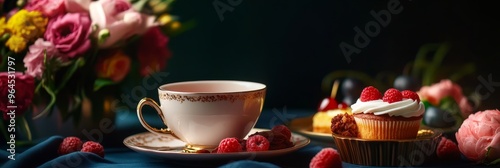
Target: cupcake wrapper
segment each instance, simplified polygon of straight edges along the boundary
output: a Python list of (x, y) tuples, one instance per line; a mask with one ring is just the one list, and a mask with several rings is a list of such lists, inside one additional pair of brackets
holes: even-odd
[(433, 130), (419, 130), (417, 138), (409, 140), (369, 140), (357, 138), (339, 136), (334, 134), (333, 136), (337, 150), (340, 154), (342, 161), (353, 164), (369, 166), (379, 166), (402, 167), (418, 166), (427, 163), (434, 162), (436, 157), (435, 152), (436, 148), (441, 136), (441, 132)]
[(378, 120), (366, 119), (354, 117), (355, 120), (358, 127), (360, 138), (365, 139), (386, 139), (384, 140), (393, 139), (412, 139), (416, 137), (421, 123), (421, 119), (410, 121), (390, 121)]

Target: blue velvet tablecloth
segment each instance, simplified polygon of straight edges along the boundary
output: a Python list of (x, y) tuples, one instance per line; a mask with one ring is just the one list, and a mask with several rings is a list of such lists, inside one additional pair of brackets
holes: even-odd
[[(58, 146), (62, 141), (64, 137), (60, 136), (53, 136), (46, 138), (38, 139), (36, 145), (30, 146), (24, 148), (20, 147), (16, 149), (16, 160), (11, 160), (6, 157), (10, 154), (5, 151), (6, 147), (2, 144), (3, 149), (0, 152), (0, 167), (105, 167), (210, 167), (224, 167), (228, 168), (239, 167), (265, 167), (269, 168), (278, 167), (308, 167), (312, 157), (323, 148), (333, 146), (333, 142), (317, 141), (313, 140), (309, 145), (295, 152), (276, 157), (257, 160), (224, 161), (215, 159), (208, 162), (202, 162), (194, 160), (190, 161), (179, 161), (154, 158), (134, 151), (124, 146), (122, 142), (125, 137), (146, 131), (140, 124), (135, 113), (130, 111), (123, 111), (118, 113), (115, 123), (115, 129), (110, 133), (104, 135), (102, 143), (105, 148), (105, 159), (90, 153), (76, 152), (66, 155), (58, 156), (56, 152)], [(305, 117), (315, 114), (313, 110), (308, 110), (288, 109), (284, 108), (282, 109), (274, 109), (264, 110), (255, 127), (258, 128), (271, 128), (278, 124), (287, 123), (296, 118)], [(156, 119), (157, 115), (147, 116), (152, 125), (161, 125), (160, 120)], [(343, 163), (343, 167), (367, 167), (347, 163)], [(453, 167), (471, 167), (471, 164), (452, 164)], [(443, 167), (446, 165), (436, 165), (436, 167)]]

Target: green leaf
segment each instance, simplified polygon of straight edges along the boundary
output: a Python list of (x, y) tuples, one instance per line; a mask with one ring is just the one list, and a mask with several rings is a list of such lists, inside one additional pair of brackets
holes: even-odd
[(433, 106), (431, 103), (426, 100), (423, 100), (422, 102), (424, 105), (425, 109), (426, 109), (431, 106)]
[[(60, 112), (63, 117), (63, 118), (70, 113), (69, 110), (70, 103), (70, 99), (65, 97), (63, 97), (56, 101), (55, 108), (57, 108), (57, 111)], [(63, 93), (62, 95), (67, 96), (65, 95), (68, 95)]]
[(80, 58), (76, 60), (66, 72), (63, 77), (63, 79), (59, 85), (59, 86), (54, 92), (56, 95), (62, 88), (66, 87), (67, 82), (69, 81), (78, 68), (82, 67), (83, 66), (85, 61), (84, 58), (80, 57)]
[[(497, 159), (491, 162), (487, 163), (484, 161), (482, 162), (485, 163), (487, 165), (492, 165), (499, 164), (500, 162), (500, 158)], [(486, 159), (486, 157), (487, 159), (492, 148), (491, 146), (487, 148), (487, 151), (485, 157), (485, 161)]]
[(107, 79), (96, 79), (94, 83), (94, 89), (92, 90), (97, 91), (100, 89), (105, 86), (116, 84), (114, 81)]
[(20, 125), (21, 130), (25, 133), (27, 138), (28, 138), (28, 141), (31, 141), (32, 140), (32, 136), (30, 128), (27, 121), (26, 121), (25, 117), (21, 117), (18, 121), (19, 122), (21, 126)]
[(451, 115), (456, 121), (454, 128), (455, 127), (459, 127), (463, 121), (464, 120), (462, 116), (460, 107), (459, 106), (456, 102), (453, 97), (449, 96), (448, 96), (440, 100), (438, 108), (442, 109), (446, 111), (451, 114)]
[(471, 74), (475, 71), (475, 64), (473, 63), (468, 63), (468, 64), (461, 66), (457, 69), (455, 69), (455, 73), (450, 76), (449, 79), (453, 81), (457, 81), (464, 76)]
[(448, 43), (443, 43), (443, 44), (439, 46), (439, 47), (435, 53), (432, 61), (426, 69), (426, 70), (423, 75), (423, 85), (429, 85), (433, 83), (436, 73), (437, 71), (438, 73), (438, 69), (440, 66), (442, 61), (448, 52), (450, 48), (450, 44)]
[[(418, 77), (424, 73), (422, 71), (426, 68), (427, 64), (427, 60), (426, 57), (428, 53), (438, 48), (439, 46), (439, 44), (431, 43), (433, 44), (426, 44), (420, 47), (420, 48), (417, 53), (412, 69), (412, 76), (414, 77)], [(425, 84), (421, 84), (424, 86), (425, 86)]]
[(460, 109), (458, 105), (454, 99), (453, 97), (449, 96), (442, 98), (439, 103), (439, 108), (442, 109), (446, 110), (453, 114), (460, 114)]
[(41, 80), (42, 86), (43, 88), (44, 86), (44, 85), (51, 88), (54, 88), (53, 76), (52, 72), (55, 68), (51, 66), (50, 60), (48, 60), (46, 50), (44, 50), (44, 59), (43, 63), (46, 70), (44, 70), (42, 75), (43, 79)]
[(52, 89), (46, 85), (43, 85), (43, 87), (45, 90), (50, 96), (50, 101), (46, 108), (40, 113), (33, 117), (33, 119), (34, 119), (41, 118), (39, 117), (46, 115), (50, 110), (51, 112), (51, 110), (54, 105), (56, 101), (56, 95)]
[(137, 11), (142, 11), (142, 10), (147, 2), (149, 1), (147, 0), (139, 0), (134, 3), (133, 4), (132, 8), (136, 10)]

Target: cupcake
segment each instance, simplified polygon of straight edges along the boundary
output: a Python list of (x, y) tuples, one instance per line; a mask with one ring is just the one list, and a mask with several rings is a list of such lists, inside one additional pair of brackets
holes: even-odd
[(353, 116), (358, 128), (359, 136), (362, 139), (382, 140), (399, 139), (415, 139), (417, 136), (422, 118), (425, 110), (423, 103), (421, 103), (418, 95), (414, 92), (407, 90), (401, 92), (393, 88), (387, 90), (382, 97), (381, 93), (374, 86), (370, 86), (363, 89), (359, 99), (351, 107)]

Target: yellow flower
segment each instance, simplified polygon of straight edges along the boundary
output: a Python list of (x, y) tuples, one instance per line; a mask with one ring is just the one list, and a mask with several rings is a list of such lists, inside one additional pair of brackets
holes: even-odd
[(27, 41), (22, 37), (17, 35), (12, 35), (7, 41), (5, 45), (11, 50), (15, 52), (16, 53), (18, 53), (22, 51), (26, 48)]
[(26, 41), (33, 41), (40, 37), (42, 37), (46, 29), (46, 26), (48, 22), (48, 19), (43, 17), (41, 13), (36, 11), (29, 11), (22, 9), (24, 10), (20, 10), (11, 17), (7, 22), (7, 28), (15, 35), (24, 37), (25, 42)]
[(3, 18), (0, 18), (0, 37), (3, 36), (3, 35), (6, 31), (5, 17), (1, 17)]

